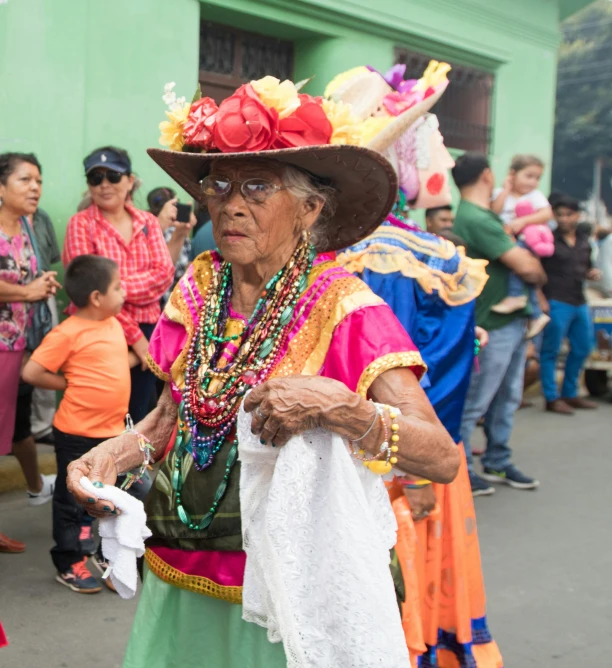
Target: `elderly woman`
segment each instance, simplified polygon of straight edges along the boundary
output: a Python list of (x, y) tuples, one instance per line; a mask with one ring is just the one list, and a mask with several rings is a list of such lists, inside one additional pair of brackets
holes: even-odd
[(99, 255), (113, 259), (119, 267), (122, 281), (126, 292), (126, 301), (118, 318), (123, 328), (128, 344), (141, 361), (141, 365), (131, 369), (132, 391), (130, 401), (130, 415), (138, 421), (146, 415), (156, 379), (146, 367), (146, 355), (149, 339), (160, 316), (160, 299), (172, 282), (174, 268), (157, 217), (134, 207), (131, 197), (136, 182), (128, 152), (115, 147), (102, 147), (89, 154), (84, 161), (85, 173), (92, 204), (75, 215), (68, 222), (62, 258), (66, 267), (76, 256), (88, 254)]
[[(216, 139), (217, 152), (197, 153), (152, 150), (148, 153), (187, 191), (207, 203), (219, 252), (201, 254), (178, 284), (150, 341), (149, 364), (168, 383), (156, 409), (135, 428), (142, 436), (128, 433), (99, 445), (69, 468), (69, 485), (75, 496), (94, 516), (107, 517), (114, 506), (93, 498), (79, 484), (84, 475), (97, 485), (114, 483), (117, 475), (143, 463), (138, 439), (150, 439), (156, 460), (168, 453), (145, 506), (152, 535), (146, 554), (148, 572), (124, 666), (130, 668), (171, 666), (278, 667), (288, 665), (282, 644), (270, 643), (263, 628), (240, 619), (245, 558), (242, 541), (236, 422), (240, 404), (252, 417), (252, 429), (268, 447), (283, 446), (294, 436), (319, 427), (358, 444), (351, 452), (373, 468), (395, 468), (439, 482), (450, 482), (457, 472), (460, 456), (418, 385), (424, 367), (419, 354), (389, 308), (362, 283), (339, 267), (328, 253), (366, 236), (385, 218), (395, 198), (397, 179), (388, 162), (377, 153), (359, 147), (323, 145), (252, 151), (222, 151), (223, 137)], [(246, 124), (225, 128), (223, 110), (231, 98), (220, 106), (217, 121), (226, 137), (237, 137)], [(331, 124), (327, 135), (316, 141), (330, 143)], [(395, 406), (382, 409), (373, 402)]]
[[(27, 345), (26, 334), (32, 315), (31, 305), (54, 295), (58, 285), (53, 271), (40, 272), (35, 251), (32, 244), (33, 234), (27, 218), (36, 211), (42, 192), (41, 166), (34, 154), (5, 153), (0, 155), (0, 365), (2, 370), (0, 381), (0, 455), (5, 455), (12, 451), (20, 464), (26, 479), (31, 505), (39, 505), (51, 499), (55, 476), (40, 476), (35, 445), (30, 426), (32, 388), (28, 386), (19, 391), (20, 372)], [(21, 552), (25, 546), (0, 534), (0, 552)]]

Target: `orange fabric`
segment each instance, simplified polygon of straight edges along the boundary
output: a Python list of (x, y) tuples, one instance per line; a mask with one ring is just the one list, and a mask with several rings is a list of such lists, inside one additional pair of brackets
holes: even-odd
[[(406, 600), (402, 607), (402, 621), (413, 665), (417, 665), (417, 657), (428, 651), (426, 645), (437, 646), (439, 629), (455, 634), (458, 642), (464, 644), (472, 642), (472, 620), (486, 617), (486, 604), (475, 513), (464, 452), (461, 444), (461, 466), (456, 480), (449, 485), (434, 484), (437, 506), (428, 518), (417, 523), (413, 522), (408, 502), (400, 486), (391, 484), (389, 492), (398, 524), (398, 538), (396, 549), (405, 584)], [(472, 651), (478, 668), (503, 668), (502, 658), (495, 642), (472, 646)], [(460, 664), (452, 651), (438, 649), (437, 656), (439, 668), (459, 668)]]
[(67, 387), (53, 422), (57, 429), (69, 434), (94, 438), (114, 437), (124, 430), (130, 395), (131, 385), (127, 343), (121, 325), (114, 317), (101, 321), (86, 320), (77, 316), (71, 316), (48, 334), (30, 358), (52, 373), (60, 371), (66, 377)]

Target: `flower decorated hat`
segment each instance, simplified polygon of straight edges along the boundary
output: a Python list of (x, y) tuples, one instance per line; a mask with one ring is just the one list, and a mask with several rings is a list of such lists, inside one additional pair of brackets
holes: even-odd
[(438, 102), (448, 85), (447, 75), (451, 67), (447, 64), (432, 60), (420, 79), (404, 80), (406, 65), (396, 65), (384, 75), (368, 66), (356, 67), (335, 77), (326, 87), (325, 95), (337, 103), (348, 103), (362, 122), (361, 134), (364, 145), (383, 154), (392, 164), (399, 178), (400, 189), (414, 208), (426, 208), (450, 204), (451, 198), (448, 170), (455, 164), (443, 142), (436, 116), (427, 112)]
[[(336, 191), (336, 213), (331, 221), (327, 246), (318, 251), (335, 250), (349, 246), (366, 237), (384, 221), (396, 199), (398, 183), (396, 173), (391, 163), (375, 148), (370, 147), (372, 131), (353, 110), (351, 105), (339, 100), (304, 95), (293, 82), (268, 77), (244, 85), (218, 105), (210, 98), (197, 95), (190, 104), (175, 95), (172, 84), (167, 85), (163, 100), (169, 105), (168, 120), (159, 124), (162, 135), (159, 142), (169, 150), (149, 149), (148, 153), (173, 179), (198, 201), (204, 199), (200, 183), (209, 173), (213, 164), (221, 160), (245, 158), (269, 158), (295, 166)], [(401, 114), (408, 113), (412, 124), (425, 110), (414, 113), (411, 104)]]

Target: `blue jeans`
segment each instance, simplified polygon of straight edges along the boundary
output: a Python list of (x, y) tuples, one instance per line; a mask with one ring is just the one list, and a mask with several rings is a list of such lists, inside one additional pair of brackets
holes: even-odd
[(481, 461), (484, 467), (500, 471), (510, 463), (512, 451), (508, 444), (512, 432), (514, 415), (520, 404), (522, 396), (527, 343), (524, 338), (527, 320), (518, 318), (507, 326), (489, 332), (490, 342), (481, 352), (479, 358), (480, 372), (472, 375), (462, 417), (461, 434), (465, 449), (469, 469), (474, 468), (471, 449), (471, 437), (479, 419), (484, 415), (487, 447)]
[(558, 390), (555, 373), (557, 359), (562, 342), (567, 336), (570, 346), (570, 350), (566, 360), (564, 378), (561, 396), (571, 398), (578, 396), (578, 379), (583, 366), (595, 344), (594, 332), (588, 305), (573, 306), (556, 300), (550, 300), (550, 314), (551, 320), (544, 331), (540, 358), (542, 387), (546, 401), (551, 402), (560, 397)]
[[(509, 273), (507, 291), (508, 296), (517, 297), (523, 296), (525, 293), (525, 289), (527, 289), (528, 302), (531, 308), (531, 317), (536, 318), (542, 315), (542, 313), (537, 296), (537, 289), (526, 283), (517, 275), (513, 273)], [(529, 250), (528, 246), (522, 240), (518, 239), (517, 244), (518, 247)]]

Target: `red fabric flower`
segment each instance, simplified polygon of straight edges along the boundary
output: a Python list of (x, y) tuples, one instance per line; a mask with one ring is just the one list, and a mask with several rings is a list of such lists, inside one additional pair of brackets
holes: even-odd
[(276, 110), (267, 107), (262, 103), (250, 84), (245, 84), (238, 89), (235, 94), (227, 98), (220, 104), (216, 117), (216, 122), (213, 133), (215, 146), (223, 153), (262, 151), (271, 148), (275, 138), (278, 124), (278, 114)]
[(285, 148), (329, 144), (333, 131), (331, 124), (322, 108), (321, 98), (314, 98), (308, 95), (303, 94), (299, 95), (301, 105), (291, 115), (279, 121), (278, 135), (273, 148)]
[(183, 134), (186, 145), (193, 146), (204, 149), (210, 149), (214, 147), (213, 136), (213, 131), (215, 124), (218, 107), (215, 101), (209, 97), (204, 97), (192, 104), (185, 124)]

